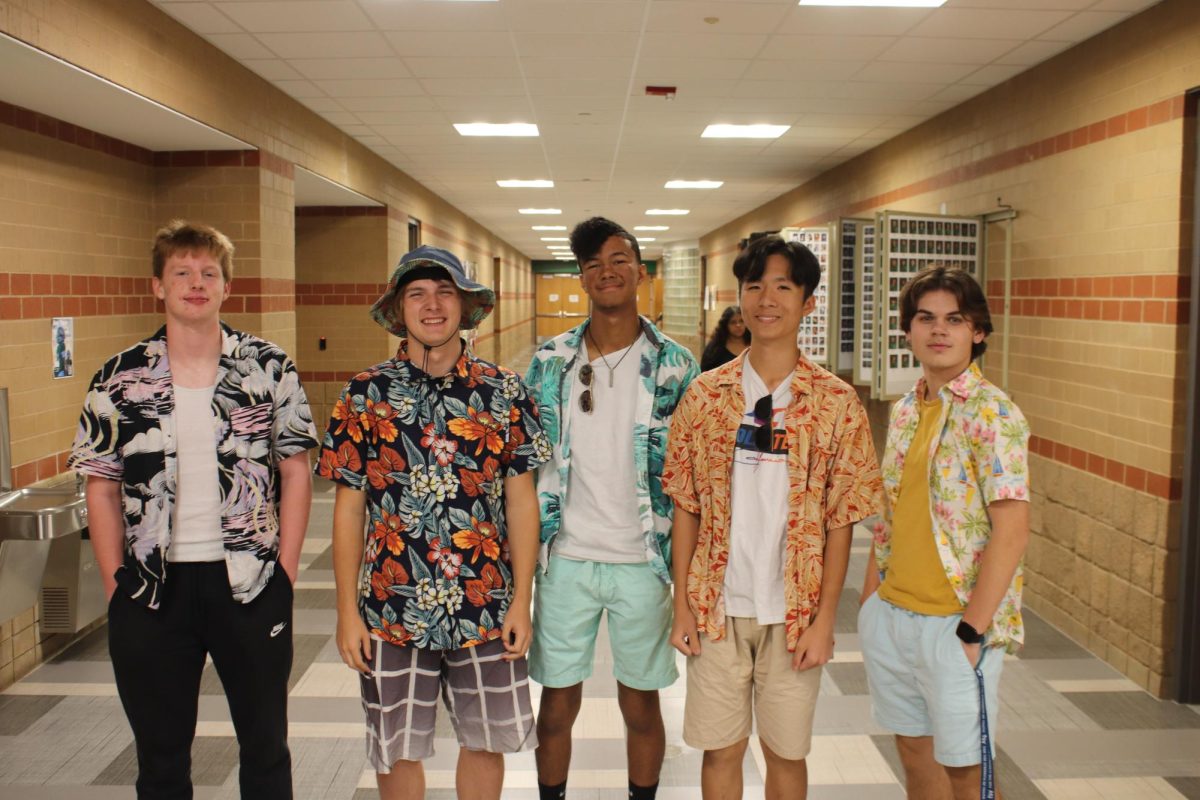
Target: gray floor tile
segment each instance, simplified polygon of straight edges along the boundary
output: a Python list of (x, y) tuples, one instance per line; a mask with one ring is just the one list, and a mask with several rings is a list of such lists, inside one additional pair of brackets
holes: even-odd
[(332, 553), (333, 549), (331, 545), (315, 557), (308, 565), (308, 569), (325, 570), (333, 570)]
[(54, 662), (71, 661), (98, 661), (109, 662), (108, 639), (108, 630), (106, 625), (91, 632), (55, 657)]
[(62, 696), (34, 696), (0, 695), (0, 736), (18, 736), (63, 700)]
[(1175, 789), (1188, 800), (1200, 800), (1200, 778), (1196, 777), (1167, 777), (1165, 780)]
[(1058, 731), (1027, 731), (1018, 736), (1006, 737), (1002, 746), (1030, 779), (1050, 778), (1156, 776), (1200, 777), (1200, 731), (1191, 730)]
[(1158, 700), (1143, 692), (1088, 692), (1066, 693), (1066, 697), (1098, 723), (1103, 728), (1109, 730), (1138, 730), (1187, 728), (1200, 729), (1200, 716), (1184, 706)]
[(326, 608), (335, 608), (336, 598), (334, 589), (315, 589), (302, 587), (296, 589), (294, 595), (294, 609)]
[(825, 665), (824, 670), (826, 675), (832, 678), (842, 695), (868, 695), (867, 679), (864, 665), (860, 663), (849, 663), (839, 664), (834, 662)]
[(1023, 649), (1017, 654), (1020, 659), (1086, 659), (1093, 658), (1089, 652), (1039, 617), (1035, 612), (1024, 608), (1022, 614), (1025, 625), (1025, 640)]
[[(192, 744), (192, 783), (196, 786), (221, 786), (238, 766), (238, 745), (234, 737), (198, 737)], [(91, 785), (110, 786), (133, 786), (137, 777), (137, 759), (135, 745), (131, 743), (121, 751), (99, 775), (91, 781)]]

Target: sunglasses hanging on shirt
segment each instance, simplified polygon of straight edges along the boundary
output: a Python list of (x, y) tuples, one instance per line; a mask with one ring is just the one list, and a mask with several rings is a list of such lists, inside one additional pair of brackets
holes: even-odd
[(754, 442), (757, 449), (761, 452), (770, 452), (772, 448), (773, 430), (773, 396), (769, 393), (756, 401), (754, 408), (754, 415), (757, 426), (754, 432)]
[(581, 383), (586, 387), (580, 396), (579, 403), (581, 411), (590, 414), (594, 408), (594, 401), (591, 387), (594, 375), (594, 370), (590, 364), (585, 364), (580, 368), (579, 376)]

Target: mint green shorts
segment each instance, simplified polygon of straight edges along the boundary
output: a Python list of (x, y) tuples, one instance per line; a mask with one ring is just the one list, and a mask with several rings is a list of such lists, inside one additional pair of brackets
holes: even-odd
[(619, 683), (636, 690), (658, 690), (672, 685), (678, 676), (673, 649), (669, 643), (673, 607), (670, 587), (657, 576), (648, 563), (621, 564), (580, 561), (552, 556), (546, 571), (539, 570), (534, 593), (534, 637), (529, 656), (529, 676), (544, 686), (558, 689), (576, 685), (591, 675), (601, 614), (607, 610), (607, 624), (613, 659), (613, 674)]

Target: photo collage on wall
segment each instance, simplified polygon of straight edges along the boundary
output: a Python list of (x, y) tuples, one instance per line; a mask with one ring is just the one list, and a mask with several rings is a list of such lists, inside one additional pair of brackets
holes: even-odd
[(856, 249), (856, 269), (858, 280), (855, 293), (859, 300), (856, 334), (853, 384), (868, 386), (872, 385), (872, 375), (874, 350), (875, 302), (875, 223), (866, 222), (861, 225), (859, 239)]
[(830, 318), (828, 281), (829, 275), (829, 251), (831, 236), (831, 226), (807, 228), (784, 228), (779, 235), (787, 241), (799, 242), (809, 248), (817, 257), (821, 270), (821, 279), (815, 295), (815, 309), (801, 323), (798, 334), (798, 346), (811, 362), (824, 366), (829, 364), (830, 358), (828, 343)]
[(856, 281), (855, 262), (856, 243), (863, 220), (842, 219), (839, 238), (840, 260), (840, 275), (837, 289), (839, 306), (838, 326), (839, 332), (839, 349), (836, 366), (839, 372), (844, 371), (852, 363), (855, 346), (855, 285)]
[(880, 399), (896, 397), (908, 391), (920, 376), (920, 364), (908, 347), (900, 322), (899, 297), (904, 286), (916, 273), (929, 266), (938, 265), (961, 268), (978, 277), (982, 223), (979, 219), (918, 215), (884, 212), (877, 221), (884, 231), (883, 255), (876, 270), (876, 301), (880, 309), (876, 325), (876, 352), (878, 368), (875, 383)]

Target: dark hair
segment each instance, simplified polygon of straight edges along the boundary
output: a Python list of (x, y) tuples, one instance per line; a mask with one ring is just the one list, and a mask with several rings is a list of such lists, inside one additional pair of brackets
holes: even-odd
[(793, 284), (803, 287), (805, 301), (814, 294), (819, 284), (821, 276), (820, 264), (815, 255), (803, 244), (786, 241), (777, 235), (767, 235), (753, 240), (736, 258), (733, 265), (733, 272), (738, 281), (739, 289), (746, 283), (760, 280), (765, 272), (767, 262), (772, 255), (782, 255), (788, 260), (789, 266), (788, 275)]
[(229, 283), (232, 279), (234, 246), (229, 238), (211, 226), (175, 219), (157, 231), (152, 250), (152, 264), (154, 277), (161, 280), (166, 262), (172, 255), (181, 252), (206, 252), (219, 262), (225, 283)]
[(593, 217), (575, 225), (570, 235), (570, 245), (572, 252), (581, 268), (585, 260), (595, 257), (608, 239), (615, 235), (626, 239), (632, 248), (639, 263), (641, 262), (640, 248), (636, 238), (618, 224), (602, 217)]
[[(730, 337), (729, 326), (732, 317), (741, 313), (739, 306), (728, 306), (723, 311), (703, 352), (701, 360), (704, 364), (710, 355), (718, 354), (727, 344)], [(744, 327), (743, 340), (748, 344), (751, 337), (751, 333), (748, 327)]]
[(943, 290), (955, 296), (959, 310), (970, 322), (974, 330), (984, 332), (985, 340), (972, 345), (971, 357), (973, 361), (983, 355), (987, 347), (986, 336), (991, 334), (993, 329), (986, 297), (981, 287), (972, 275), (962, 269), (943, 266), (933, 266), (922, 270), (903, 286), (899, 299), (901, 328), (906, 333), (911, 332), (912, 321), (917, 313), (920, 299), (929, 292)]

